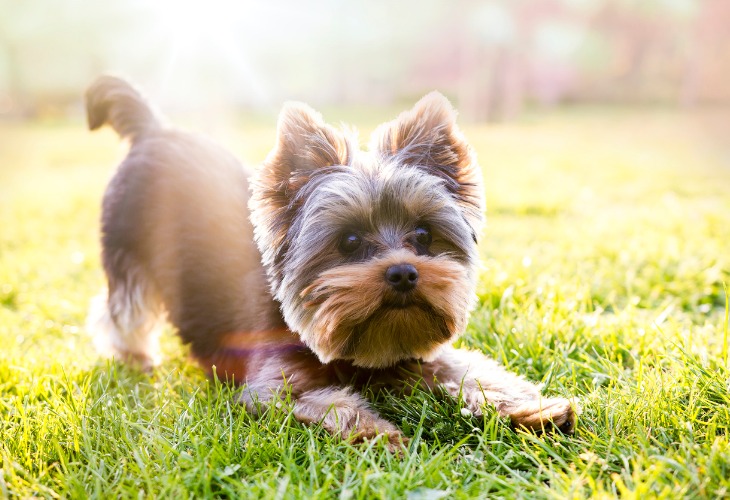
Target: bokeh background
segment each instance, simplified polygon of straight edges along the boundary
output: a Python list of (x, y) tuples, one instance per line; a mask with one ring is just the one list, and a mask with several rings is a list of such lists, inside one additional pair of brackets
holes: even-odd
[(98, 2), (87, 0), (0, 0), (0, 119), (61, 116), (80, 112), (80, 92), (98, 73), (111, 72), (128, 76), (142, 86), (167, 112), (206, 112), (210, 117), (250, 110), (276, 111), (283, 99), (302, 99), (316, 106), (383, 106), (410, 101), (435, 87), (454, 99), (464, 119), (475, 121), (503, 121), (518, 118), (525, 109), (582, 104), (689, 107), (728, 104), (730, 97), (730, 3), (725, 0), (513, 0), (395, 1), (277, 0), (264, 2), (224, 0), (195, 1), (153, 0)]

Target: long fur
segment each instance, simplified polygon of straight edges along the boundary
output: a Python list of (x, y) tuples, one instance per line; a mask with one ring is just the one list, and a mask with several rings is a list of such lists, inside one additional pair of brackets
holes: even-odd
[[(129, 154), (119, 167), (104, 196), (102, 216), (102, 257), (109, 290), (90, 317), (98, 343), (122, 359), (150, 366), (158, 360), (157, 341), (160, 319), (167, 318), (190, 348), (193, 356), (207, 373), (243, 385), (240, 400), (251, 411), (277, 400), (287, 385), (294, 399), (294, 416), (303, 423), (321, 423), (328, 431), (357, 442), (387, 433), (390, 448), (407, 441), (395, 425), (378, 416), (359, 392), (368, 383), (404, 391), (422, 378), (427, 388), (447, 390), (476, 414), (489, 403), (516, 425), (540, 431), (553, 426), (572, 433), (575, 417), (574, 406), (564, 398), (543, 398), (535, 385), (507, 371), (481, 354), (449, 347), (464, 330), (475, 299), (478, 262), (477, 242), (483, 221), (484, 203), (480, 170), (474, 154), (455, 123), (455, 113), (445, 98), (434, 92), (373, 134), (370, 151), (360, 151), (355, 134), (326, 125), (320, 114), (303, 104), (286, 105), (280, 116), (275, 146), (249, 185), (249, 173), (226, 151), (204, 138), (166, 127), (137, 90), (120, 78), (102, 77), (86, 93), (90, 129), (108, 124), (131, 142)], [(398, 289), (386, 276), (401, 265), (413, 270), (411, 288)], [(342, 246), (345, 240), (357, 241), (353, 247)]]

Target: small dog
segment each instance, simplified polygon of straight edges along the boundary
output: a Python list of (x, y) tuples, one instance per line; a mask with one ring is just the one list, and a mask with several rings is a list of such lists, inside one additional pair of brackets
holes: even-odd
[(304, 423), (319, 423), (327, 430), (355, 442), (385, 435), (391, 448), (399, 446), (406, 440), (397, 427), (377, 414), (358, 391), (367, 383), (403, 391), (421, 381), (429, 390), (444, 389), (477, 415), (490, 403), (516, 426), (540, 431), (554, 426), (569, 434), (574, 428), (576, 411), (566, 398), (542, 398), (538, 388), (480, 353), (451, 347), (451, 343), (462, 333), (475, 300), (478, 259), (477, 240), (483, 221), (484, 203), (480, 168), (455, 122), (455, 112), (443, 96), (434, 92), (374, 132), (369, 151), (360, 151), (355, 135), (326, 125), (319, 114), (304, 104), (287, 104), (280, 113), (275, 147), (252, 178), (233, 156), (202, 137), (165, 127), (137, 90), (123, 80), (104, 75), (86, 93), (89, 126), (92, 130), (108, 124), (132, 145), (106, 190), (102, 216), (102, 256), (109, 292), (98, 300), (90, 316), (97, 346), (125, 359), (150, 367), (158, 362), (159, 326), (166, 315), (204, 370), (243, 385), (241, 400), (249, 410), (280, 397), (285, 384), (290, 387), (295, 418)]

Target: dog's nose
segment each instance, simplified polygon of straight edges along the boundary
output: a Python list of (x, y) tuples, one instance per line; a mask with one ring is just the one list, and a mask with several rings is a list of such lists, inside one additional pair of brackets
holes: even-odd
[(407, 292), (415, 288), (418, 281), (418, 273), (415, 267), (410, 264), (399, 264), (391, 266), (387, 269), (385, 277), (387, 282), (396, 290), (400, 292)]

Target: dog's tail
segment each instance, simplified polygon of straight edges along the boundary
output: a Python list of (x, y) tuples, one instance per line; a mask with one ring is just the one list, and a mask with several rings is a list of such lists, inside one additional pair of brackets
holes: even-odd
[(110, 125), (121, 137), (133, 140), (141, 133), (160, 127), (160, 122), (156, 114), (143, 97), (131, 84), (120, 78), (105, 75), (98, 78), (88, 89), (85, 95), (88, 124), (90, 130), (95, 130), (106, 124)]

